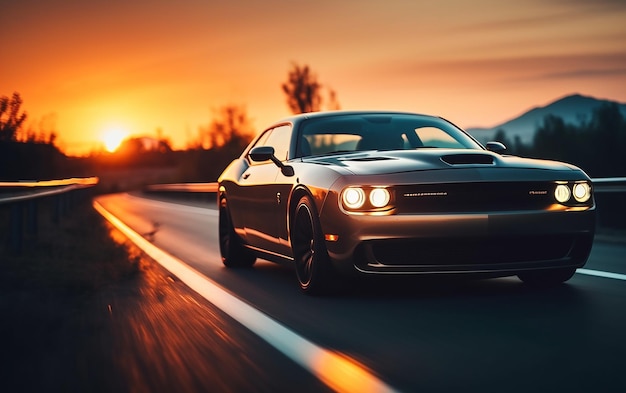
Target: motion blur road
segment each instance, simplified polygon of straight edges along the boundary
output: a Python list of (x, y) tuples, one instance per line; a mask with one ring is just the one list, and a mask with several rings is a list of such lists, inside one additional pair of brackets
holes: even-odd
[[(232, 270), (224, 268), (220, 259), (217, 237), (217, 212), (213, 203), (174, 202), (130, 194), (115, 194), (96, 198), (99, 204), (158, 247), (182, 261), (289, 330), (321, 347), (356, 360), (395, 390), (407, 392), (626, 392), (626, 242), (596, 241), (584, 271), (578, 273), (564, 286), (547, 290), (528, 289), (516, 277), (466, 282), (419, 280), (362, 280), (348, 283), (346, 289), (335, 296), (318, 298), (301, 295), (292, 269), (259, 260), (253, 269)], [(263, 359), (257, 365), (267, 380), (286, 379), (296, 391), (318, 391), (327, 389), (313, 374), (304, 372), (293, 375), (293, 363), (258, 338), (239, 343), (228, 363), (233, 363), (242, 352), (252, 359)], [(207, 317), (225, 318), (223, 335), (236, 337), (242, 325), (218, 313), (207, 313)], [(582, 273), (589, 272), (615, 273), (609, 277), (600, 277)], [(216, 325), (207, 319), (207, 326)]]

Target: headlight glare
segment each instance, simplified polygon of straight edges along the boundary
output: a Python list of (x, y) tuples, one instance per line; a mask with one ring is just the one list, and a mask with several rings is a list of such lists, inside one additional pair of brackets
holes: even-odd
[(576, 183), (573, 188), (573, 193), (574, 197), (577, 202), (583, 203), (587, 201), (591, 198), (591, 188), (589, 184), (587, 183)]
[(385, 214), (391, 214), (393, 211), (394, 196), (392, 187), (383, 185), (351, 185), (343, 189), (340, 194), (339, 199), (341, 208), (348, 213), (361, 214), (372, 214), (376, 215)]
[(343, 202), (345, 206), (351, 209), (358, 209), (362, 207), (365, 202), (366, 198), (365, 197), (365, 193), (363, 189), (358, 187), (352, 187), (345, 189), (342, 195)]
[(556, 186), (554, 194), (556, 200), (560, 203), (565, 203), (570, 199), (571, 193), (570, 188), (565, 184), (560, 184)]
[(384, 188), (374, 188), (370, 193), (369, 200), (373, 207), (377, 208), (381, 208), (386, 206), (391, 200), (391, 196), (388, 190)]

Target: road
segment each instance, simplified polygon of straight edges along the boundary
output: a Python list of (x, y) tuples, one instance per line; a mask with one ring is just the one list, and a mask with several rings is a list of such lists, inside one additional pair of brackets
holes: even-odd
[[(154, 245), (182, 261), (213, 282), (289, 331), (332, 353), (354, 360), (391, 390), (407, 392), (530, 392), (626, 392), (626, 280), (626, 243), (596, 241), (586, 268), (593, 272), (615, 273), (611, 279), (578, 273), (565, 286), (547, 290), (528, 289), (516, 277), (466, 282), (398, 281), (367, 280), (349, 283), (349, 288), (335, 296), (317, 298), (300, 295), (293, 270), (259, 260), (254, 269), (230, 270), (222, 267), (217, 240), (217, 212), (212, 204), (190, 204), (166, 202), (127, 194), (100, 196), (97, 202)], [(248, 338), (247, 348), (238, 348), (256, 359), (272, 359), (293, 368), (290, 360), (277, 355), (261, 337), (258, 342)], [(317, 375), (302, 372), (293, 391), (326, 389)], [(267, 379), (288, 378), (275, 363), (267, 366)], [(241, 329), (240, 323), (225, 317), (232, 329)]]

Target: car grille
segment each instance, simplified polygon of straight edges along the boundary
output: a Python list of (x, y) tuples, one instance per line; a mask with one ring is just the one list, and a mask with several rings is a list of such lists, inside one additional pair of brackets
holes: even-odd
[(554, 203), (554, 192), (555, 184), (550, 182), (487, 182), (483, 183), (462, 183), (411, 185), (396, 186), (396, 210), (398, 214), (409, 213), (445, 213), (511, 211), (528, 210), (544, 210)]
[(370, 249), (371, 253), (376, 263), (387, 265), (417, 265), (424, 266), (479, 265), (556, 260), (568, 257), (574, 248), (578, 237), (571, 235), (552, 235), (550, 236), (529, 236), (478, 238), (426, 239), (400, 239), (367, 241), (363, 246)]

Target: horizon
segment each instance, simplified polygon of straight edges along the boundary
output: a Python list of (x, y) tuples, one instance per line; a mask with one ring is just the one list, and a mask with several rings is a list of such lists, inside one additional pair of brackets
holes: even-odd
[(171, 140), (173, 149), (183, 149), (213, 118), (214, 112), (227, 105), (243, 106), (257, 133), (272, 122), (291, 115), (280, 85), (285, 82), (292, 63), (309, 66), (323, 86), (336, 91), (341, 109), (372, 109), (412, 111), (442, 116), (465, 129), (494, 127), (530, 110), (574, 94), (626, 103), (626, 51), (625, 4), (608, 0), (593, 2), (551, 0), (547, 1), (525, 0), (509, 4), (493, 0), (483, 0), (469, 4), (459, 0), (447, 0), (435, 4), (414, 2), (321, 2), (314, 7), (281, 0), (258, 3), (237, 1), (222, 5), (188, 0), (170, 4), (139, 0), (132, 2), (53, 0), (46, 2), (27, 0), (4, 6), (0, 20), (9, 39), (4, 45), (12, 60), (1, 65), (0, 95), (20, 94), (28, 117), (27, 127), (57, 132), (59, 148), (67, 155), (85, 155), (99, 146), (103, 150), (107, 133), (128, 136), (160, 135)]

